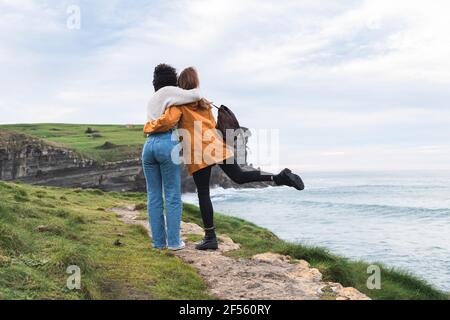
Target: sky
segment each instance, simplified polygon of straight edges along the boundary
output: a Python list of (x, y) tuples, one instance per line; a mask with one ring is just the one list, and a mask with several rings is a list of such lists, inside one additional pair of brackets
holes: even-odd
[[(200, 73), (202, 93), (211, 101), (231, 107), (243, 125), (256, 130), (273, 130), (279, 132), (278, 163), (269, 165), (269, 169), (291, 167), (298, 171), (331, 170), (410, 170), (423, 169), (450, 170), (450, 18), (450, 2), (443, 0), (351, 0), (345, 1), (323, 0), (219, 0), (127, 1), (123, 0), (67, 1), (0, 0), (0, 124), (15, 123), (112, 123), (117, 124), (144, 123), (146, 118), (146, 103), (154, 91), (151, 84), (154, 66), (162, 62), (172, 64), (180, 71), (187, 66), (195, 66)], [(81, 11), (79, 28), (73, 28), (73, 5)], [(255, 157), (255, 165), (265, 164)]]

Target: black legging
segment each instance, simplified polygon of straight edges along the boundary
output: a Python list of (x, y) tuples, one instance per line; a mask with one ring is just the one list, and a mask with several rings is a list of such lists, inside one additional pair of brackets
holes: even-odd
[[(205, 230), (206, 229), (210, 229), (214, 227), (213, 212), (214, 212), (210, 196), (210, 184), (211, 170), (213, 166), (210, 166), (194, 173), (193, 176), (197, 189), (200, 209)], [(232, 164), (219, 164), (220, 167), (231, 180), (238, 184), (243, 184), (251, 182), (272, 181), (272, 174), (263, 175), (259, 170), (243, 171), (239, 165), (235, 163)]]

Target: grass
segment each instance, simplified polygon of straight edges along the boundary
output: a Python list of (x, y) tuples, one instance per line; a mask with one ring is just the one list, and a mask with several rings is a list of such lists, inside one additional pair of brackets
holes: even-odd
[[(21, 133), (60, 144), (74, 151), (87, 158), (102, 162), (112, 162), (125, 160), (139, 158), (142, 146), (145, 140), (143, 134), (143, 125), (89, 125), (67, 124), (16, 124), (14, 125), (1, 125), (0, 130), (6, 130)], [(107, 142), (113, 143), (109, 148), (101, 148)], [(86, 133), (88, 128), (94, 129), (95, 133)]]
[[(135, 197), (116, 193), (99, 193), (95, 190), (73, 190), (31, 186), (0, 182), (0, 298), (5, 299), (211, 299), (206, 286), (194, 269), (169, 253), (152, 250), (146, 230), (135, 226), (127, 225), (119, 221), (115, 215), (102, 209), (135, 204)], [(81, 269), (81, 290), (70, 291), (66, 286), (67, 277), (66, 270), (69, 265), (78, 265)], [(115, 247), (114, 242), (118, 239), (125, 245)]]

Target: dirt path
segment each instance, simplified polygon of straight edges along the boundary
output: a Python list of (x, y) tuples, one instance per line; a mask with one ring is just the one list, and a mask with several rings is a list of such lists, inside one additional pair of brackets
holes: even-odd
[[(236, 259), (223, 255), (224, 252), (239, 249), (239, 244), (234, 243), (228, 236), (219, 234), (220, 248), (217, 252), (211, 251), (206, 252), (195, 250), (193, 242), (187, 240), (187, 235), (203, 235), (203, 231), (200, 226), (190, 223), (182, 223), (182, 236), (186, 244), (186, 249), (174, 253), (186, 263), (191, 264), (208, 285), (210, 292), (220, 299), (235, 300), (243, 299), (278, 300), (309, 300), (326, 299), (349, 300), (368, 300), (368, 297), (353, 288), (344, 288), (339, 284), (322, 281), (322, 275), (317, 269), (311, 268), (306, 261), (291, 261), (290, 257), (271, 253), (257, 255), (250, 259)], [(148, 229), (147, 221), (137, 219), (139, 212), (132, 207), (126, 208), (114, 208), (108, 211), (115, 213), (126, 224), (139, 224)]]

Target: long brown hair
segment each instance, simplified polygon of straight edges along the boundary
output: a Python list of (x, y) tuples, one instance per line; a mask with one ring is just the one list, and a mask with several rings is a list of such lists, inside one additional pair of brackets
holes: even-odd
[(197, 71), (194, 67), (189, 67), (185, 69), (184, 69), (179, 76), (178, 81), (178, 86), (183, 89), (188, 90), (195, 89), (199, 87), (200, 83)]
[[(181, 72), (178, 78), (178, 86), (183, 89), (188, 90), (199, 88), (200, 84), (198, 73), (194, 67), (188, 67)], [(204, 99), (202, 99), (199, 103), (201, 107), (207, 108), (209, 106), (208, 102)]]

